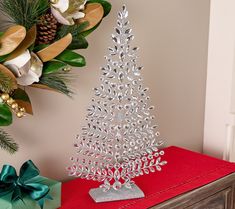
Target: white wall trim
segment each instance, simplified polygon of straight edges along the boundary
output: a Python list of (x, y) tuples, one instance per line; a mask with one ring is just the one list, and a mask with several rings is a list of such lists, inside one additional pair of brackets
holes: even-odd
[(234, 76), (235, 64), (235, 4), (235, 0), (228, 0), (224, 1), (218, 0), (211, 1), (209, 38), (208, 59), (207, 85), (206, 94), (205, 116), (203, 152), (204, 153), (229, 160), (235, 160), (235, 142), (235, 82)]

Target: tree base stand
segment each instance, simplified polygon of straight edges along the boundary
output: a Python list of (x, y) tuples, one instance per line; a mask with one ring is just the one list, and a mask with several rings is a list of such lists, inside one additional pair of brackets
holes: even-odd
[(104, 192), (102, 188), (92, 189), (89, 192), (90, 195), (96, 203), (105, 202), (115, 201), (122, 200), (133, 199), (137, 198), (141, 198), (145, 197), (144, 193), (143, 192), (137, 185), (133, 185), (131, 189), (129, 189), (124, 186), (120, 189), (118, 190), (114, 190), (113, 188), (106, 192)]

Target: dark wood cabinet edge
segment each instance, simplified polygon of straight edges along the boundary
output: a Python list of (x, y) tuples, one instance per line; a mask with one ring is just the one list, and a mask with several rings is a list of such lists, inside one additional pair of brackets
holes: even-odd
[(232, 199), (227, 201), (230, 203), (228, 204), (232, 204), (227, 207), (230, 209), (235, 209), (235, 173), (232, 174), (228, 175), (218, 180), (191, 191), (184, 194), (178, 196), (167, 201), (157, 205), (153, 207), (150, 208), (153, 209), (183, 209), (192, 206), (192, 205), (197, 203), (224, 190), (231, 188), (233, 194), (228, 197)]

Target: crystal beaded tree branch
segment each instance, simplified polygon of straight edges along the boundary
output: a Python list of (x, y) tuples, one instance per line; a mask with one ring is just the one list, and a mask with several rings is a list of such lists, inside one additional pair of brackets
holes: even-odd
[(160, 132), (156, 132), (157, 125), (151, 125), (154, 118), (150, 113), (154, 106), (148, 106), (149, 98), (146, 94), (149, 89), (142, 86), (142, 79), (140, 76), (141, 67), (137, 66), (136, 61), (137, 57), (136, 53), (138, 49), (137, 47), (131, 48), (129, 44), (134, 38), (132, 31), (129, 27), (128, 12), (123, 5), (123, 10), (118, 13), (118, 25), (115, 29), (115, 34), (111, 35), (115, 46), (109, 48), (109, 55), (105, 57), (107, 61), (106, 66), (102, 68), (101, 85), (99, 88), (94, 88), (95, 96), (92, 100), (92, 105), (88, 108), (87, 121), (87, 125), (82, 128), (82, 132), (75, 146), (77, 150), (77, 156), (71, 158), (73, 162), (72, 166), (68, 168), (69, 175), (103, 182), (101, 186), (105, 192), (111, 189), (118, 190), (124, 187), (131, 189), (134, 183), (132, 179), (137, 176), (161, 170), (161, 166), (166, 164), (166, 161), (161, 161), (165, 151), (159, 150), (162, 145), (162, 141), (158, 140)]

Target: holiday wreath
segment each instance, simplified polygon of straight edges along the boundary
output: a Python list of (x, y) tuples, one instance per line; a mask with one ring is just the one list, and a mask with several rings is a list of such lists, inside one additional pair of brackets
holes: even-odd
[[(0, 0), (0, 12), (8, 17), (7, 26), (7, 30), (0, 32), (0, 126), (7, 126), (11, 124), (13, 119), (12, 113), (15, 113), (18, 118), (24, 117), (25, 113), (32, 114), (32, 106), (28, 95), (25, 90), (26, 86), (43, 89), (54, 90), (71, 97), (72, 92), (68, 84), (71, 78), (70, 71), (70, 67), (82, 67), (86, 65), (85, 57), (72, 50), (88, 48), (88, 43), (85, 37), (97, 28), (104, 17), (109, 14), (111, 8), (111, 4), (104, 0), (28, 0)], [(18, 146), (4, 130), (0, 129), (0, 147), (7, 150), (12, 153), (18, 150)]]

